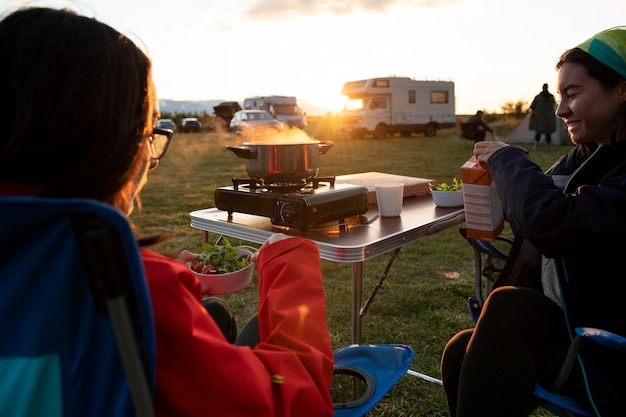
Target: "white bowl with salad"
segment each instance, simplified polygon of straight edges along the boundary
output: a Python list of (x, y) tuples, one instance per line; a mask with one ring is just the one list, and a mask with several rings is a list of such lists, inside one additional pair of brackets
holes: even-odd
[(189, 265), (190, 269), (198, 279), (202, 287), (202, 291), (203, 295), (220, 295), (233, 293), (241, 290), (248, 286), (251, 282), (253, 274), (254, 266), (250, 259), (256, 248), (242, 245), (238, 246), (231, 245), (226, 238), (222, 237), (220, 244), (213, 244), (207, 243), (203, 245), (202, 252), (198, 261)]

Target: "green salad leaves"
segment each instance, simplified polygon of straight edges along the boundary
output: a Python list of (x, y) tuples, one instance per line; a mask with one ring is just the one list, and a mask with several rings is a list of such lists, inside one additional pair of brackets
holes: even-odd
[(250, 252), (254, 252), (258, 249), (245, 245), (240, 245), (236, 246), (232, 245), (226, 237), (222, 236), (220, 240), (214, 244), (208, 243), (203, 244), (202, 248), (202, 252), (199, 257), (199, 261), (190, 266), (196, 272), (207, 274), (220, 274), (233, 272), (244, 268), (250, 264), (251, 260), (248, 254), (238, 256), (237, 252), (240, 248)]
[(455, 176), (453, 179), (453, 183), (451, 184), (444, 182), (438, 185), (433, 184), (429, 182), (429, 187), (431, 191), (458, 191), (462, 189), (463, 185), (462, 181), (457, 179)]

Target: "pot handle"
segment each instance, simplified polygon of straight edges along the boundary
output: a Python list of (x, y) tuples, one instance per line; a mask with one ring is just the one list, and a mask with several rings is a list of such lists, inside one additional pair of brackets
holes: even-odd
[(235, 155), (241, 158), (246, 159), (255, 159), (257, 156), (257, 150), (253, 148), (243, 147), (230, 146), (226, 146), (225, 148), (235, 153)]
[(332, 141), (323, 141), (318, 144), (318, 154), (326, 154), (328, 150), (334, 146), (334, 142)]

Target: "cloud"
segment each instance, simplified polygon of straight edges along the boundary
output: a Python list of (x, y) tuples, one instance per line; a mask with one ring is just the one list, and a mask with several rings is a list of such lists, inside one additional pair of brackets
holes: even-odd
[(244, 14), (248, 18), (254, 20), (271, 20), (293, 15), (302, 16), (311, 16), (322, 14), (344, 15), (357, 11), (374, 12), (381, 13), (394, 6), (435, 7), (456, 3), (460, 0), (251, 0)]

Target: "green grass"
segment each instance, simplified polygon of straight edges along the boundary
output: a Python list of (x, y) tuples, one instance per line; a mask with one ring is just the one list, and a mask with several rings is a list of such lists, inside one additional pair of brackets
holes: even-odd
[[(403, 343), (413, 347), (416, 353), (410, 369), (438, 378), (440, 356), (446, 343), (456, 332), (472, 325), (465, 302), (473, 292), (473, 252), (454, 227), (404, 247), (400, 252), (385, 282), (363, 320), (363, 343)], [(217, 187), (229, 185), (231, 177), (246, 177), (245, 161), (223, 147), (227, 145), (241, 145), (240, 140), (231, 138), (226, 133), (175, 134), (165, 157), (158, 168), (150, 174), (149, 181), (141, 196), (143, 208), (132, 215), (133, 220), (144, 234), (168, 233), (172, 237), (154, 248), (159, 251), (176, 256), (183, 248), (199, 252), (202, 242), (202, 232), (190, 227), (189, 212), (214, 206), (213, 192)], [(460, 177), (460, 166), (471, 156), (473, 144), (459, 137), (459, 129), (440, 130), (436, 137), (413, 136), (408, 138), (395, 137), (382, 140), (369, 138), (350, 139), (339, 136), (331, 118), (321, 118), (306, 129), (316, 138), (334, 140), (335, 146), (319, 158), (320, 176), (339, 175), (375, 171), (448, 181), (455, 176)], [(371, 412), (369, 416), (448, 416), (443, 391), (441, 386), (406, 375)], [(350, 304), (351, 296), (351, 265), (323, 261), (322, 265), (328, 310), (328, 324), (334, 348), (349, 344), (351, 336)], [(222, 297), (233, 307), (240, 327), (255, 313), (257, 306), (256, 276), (251, 286), (240, 292)], [(364, 262), (364, 299), (374, 287), (386, 264), (389, 253)], [(551, 150), (531, 151), (531, 156), (545, 169), (562, 154), (569, 150), (570, 146), (553, 146)], [(505, 137), (509, 127), (505, 125), (497, 127), (497, 137)], [(457, 272), (461, 278), (454, 280), (445, 277), (448, 272)]]

